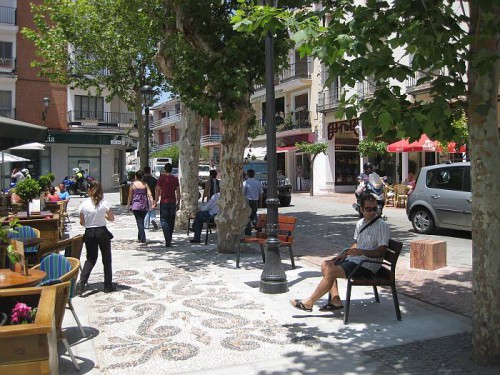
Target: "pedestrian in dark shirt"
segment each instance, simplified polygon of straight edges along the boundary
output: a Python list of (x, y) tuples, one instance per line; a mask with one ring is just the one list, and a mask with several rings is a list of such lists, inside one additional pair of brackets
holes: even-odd
[(170, 163), (166, 163), (164, 169), (164, 173), (160, 175), (156, 188), (156, 202), (159, 198), (160, 206), (160, 220), (166, 247), (170, 247), (175, 223), (176, 210), (179, 208), (180, 202), (180, 190), (178, 178), (172, 175), (172, 166)]

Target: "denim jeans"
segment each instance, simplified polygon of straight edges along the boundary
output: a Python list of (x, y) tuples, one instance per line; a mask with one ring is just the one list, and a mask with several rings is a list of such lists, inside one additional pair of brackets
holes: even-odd
[(160, 203), (160, 220), (163, 233), (165, 241), (168, 245), (172, 239), (172, 234), (174, 230), (176, 211), (176, 203)]
[(156, 210), (154, 209), (150, 210), (149, 210), (146, 215), (144, 221), (144, 228), (146, 229), (150, 229), (151, 223), (151, 221), (155, 221), (156, 219)]
[(148, 211), (134, 210), (133, 211), (138, 229), (138, 239), (142, 242), (146, 242), (146, 238), (144, 225), (145, 217)]

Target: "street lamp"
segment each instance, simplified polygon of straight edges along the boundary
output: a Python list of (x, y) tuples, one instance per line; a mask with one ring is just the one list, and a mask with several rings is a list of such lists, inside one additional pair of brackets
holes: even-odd
[[(266, 118), (267, 128), (266, 132), (267, 146), (267, 162), (268, 166), (267, 189), (267, 232), (269, 235), (267, 241), (267, 250), (265, 260), (265, 266), (261, 276), (260, 285), (260, 292), (268, 294), (273, 294), (284, 293), (288, 291), (288, 285), (285, 273), (281, 261), (279, 249), (280, 242), (278, 238), (278, 210), (279, 200), (277, 196), (277, 167), (276, 144), (275, 103), (274, 68), (274, 54), (273, 37), (270, 31), (265, 38), (265, 57), (266, 79)], [(274, 1), (274, 6), (277, 7), (277, 1)]]
[(45, 126), (46, 118), (47, 117), (47, 113), (50, 103), (50, 98), (46, 97), (45, 96), (42, 100), (44, 109), (43, 110), (42, 114), (43, 126)]
[(142, 94), (143, 98), (143, 102), (145, 109), (145, 119), (143, 135), (143, 139), (141, 143), (140, 156), (141, 164), (141, 168), (143, 171), (145, 167), (149, 165), (149, 107), (153, 99), (154, 93), (153, 88), (149, 85), (144, 85), (140, 90)]

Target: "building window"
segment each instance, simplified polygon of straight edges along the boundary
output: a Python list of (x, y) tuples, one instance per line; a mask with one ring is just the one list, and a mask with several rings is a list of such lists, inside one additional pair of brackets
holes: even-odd
[(104, 120), (104, 98), (102, 97), (85, 96), (79, 95), (75, 95), (75, 120), (82, 120), (86, 119), (93, 120)]
[(12, 57), (13, 43), (11, 42), (2, 42), (4, 41), (0, 42), (0, 68), (12, 69), (13, 68), (12, 61)]
[(49, 147), (41, 151), (41, 175), (45, 175), (50, 172), (52, 172), (51, 167), (51, 148)]
[(0, 116), (14, 118), (13, 114), (12, 101), (12, 92), (10, 91), (6, 91), (0, 90)]

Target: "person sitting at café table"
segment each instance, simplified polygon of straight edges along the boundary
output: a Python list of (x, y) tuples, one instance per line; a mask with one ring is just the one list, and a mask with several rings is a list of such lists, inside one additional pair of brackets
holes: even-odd
[(415, 184), (416, 182), (414, 173), (410, 172), (409, 174), (408, 172), (408, 176), (406, 182), (407, 183), (405, 183), (408, 188), (409, 191), (411, 191), (415, 188)]
[(59, 190), (57, 193), (60, 198), (60, 200), (69, 200), (70, 198), (70, 196), (68, 192), (64, 183), (60, 183), (59, 186)]
[(49, 192), (45, 199), (47, 203), (48, 202), (52, 202), (50, 203), (61, 201), (61, 200), (60, 196), (56, 193), (56, 191), (55, 187), (50, 187), (49, 190)]

